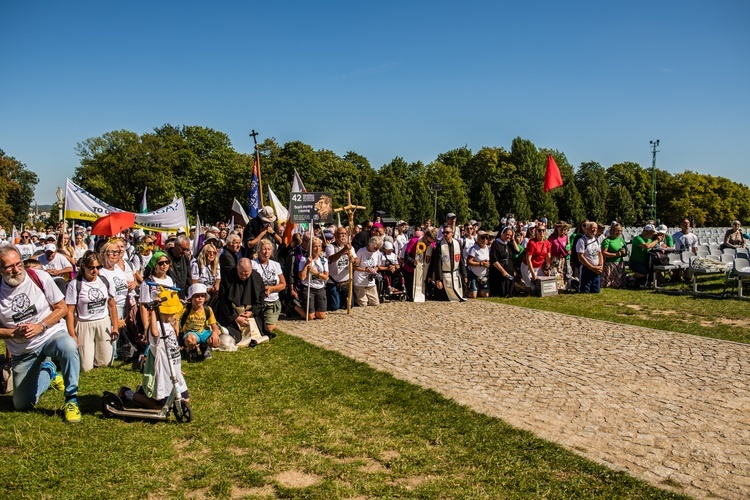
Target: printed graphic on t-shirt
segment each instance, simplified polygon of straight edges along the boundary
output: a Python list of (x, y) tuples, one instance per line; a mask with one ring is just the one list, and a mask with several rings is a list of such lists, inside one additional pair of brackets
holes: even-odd
[(115, 286), (115, 295), (127, 295), (128, 291), (128, 287), (127, 282), (118, 276), (115, 276), (112, 278)]
[(88, 293), (88, 299), (87, 310), (90, 315), (104, 308), (107, 298), (105, 294), (101, 290), (97, 288), (89, 288)]
[(37, 315), (37, 310), (35, 306), (31, 304), (29, 297), (24, 293), (22, 293), (13, 298), (11, 308), (14, 313), (12, 316), (14, 323), (18, 324)]
[(180, 354), (180, 350), (177, 339), (174, 335), (168, 335), (166, 339), (164, 339), (166, 348), (170, 358), (173, 360), (179, 360), (181, 355)]

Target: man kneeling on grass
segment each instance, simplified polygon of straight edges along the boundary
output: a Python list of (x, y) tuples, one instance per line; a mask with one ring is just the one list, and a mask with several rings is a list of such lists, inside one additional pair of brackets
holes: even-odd
[[(0, 335), (12, 356), (13, 384), (13, 404), (17, 410), (27, 410), (34, 407), (42, 394), (51, 386), (58, 390), (64, 390), (66, 403), (62, 408), (66, 422), (81, 422), (81, 416), (77, 399), (80, 362), (76, 341), (68, 334), (64, 318), (67, 312), (64, 296), (48, 273), (43, 271), (25, 270), (20, 253), (14, 246), (0, 246), (0, 275), (2, 279), (0, 286)], [(62, 367), (62, 377), (59, 373), (51, 357), (56, 357)]]

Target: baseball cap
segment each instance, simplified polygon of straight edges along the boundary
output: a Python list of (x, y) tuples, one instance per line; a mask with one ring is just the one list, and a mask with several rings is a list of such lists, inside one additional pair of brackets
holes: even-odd
[(449, 212), (446, 216), (447, 219), (454, 218), (456, 218), (457, 217), (455, 213)]
[(383, 249), (389, 250), (393, 250), (394, 248), (393, 244), (389, 241), (385, 241), (383, 244)]
[(644, 226), (643, 231), (648, 231), (655, 232), (656, 230), (656, 229), (652, 224), (648, 224)]
[(57, 249), (55, 244), (49, 243), (43, 246), (45, 247), (43, 248), (45, 252), (56, 252)]
[(666, 225), (662, 224), (657, 227), (656, 230), (658, 233), (662, 233), (666, 234), (666, 233), (668, 229)]

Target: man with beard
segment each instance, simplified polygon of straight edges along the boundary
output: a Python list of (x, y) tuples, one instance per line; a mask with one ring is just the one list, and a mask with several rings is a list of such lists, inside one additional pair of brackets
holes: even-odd
[[(47, 272), (41, 271), (25, 270), (18, 250), (11, 245), (0, 248), (0, 333), (12, 357), (13, 381), (13, 404), (17, 410), (27, 410), (33, 408), (41, 395), (51, 386), (58, 390), (64, 390), (66, 402), (62, 408), (66, 422), (81, 422), (81, 415), (77, 400), (80, 365), (78, 349), (75, 341), (68, 333), (63, 319), (67, 312), (64, 296)], [(62, 378), (58, 373), (51, 357), (56, 357), (62, 368)]]

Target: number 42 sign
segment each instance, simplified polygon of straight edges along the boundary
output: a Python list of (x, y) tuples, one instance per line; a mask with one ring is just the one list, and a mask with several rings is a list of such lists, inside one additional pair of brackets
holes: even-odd
[(310, 223), (308, 222), (328, 224), (332, 223), (333, 210), (331, 192), (291, 192), (290, 216), (292, 223)]

